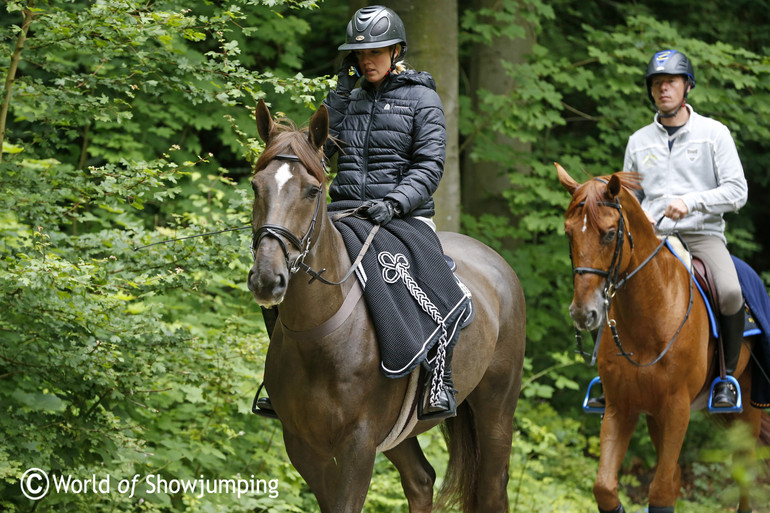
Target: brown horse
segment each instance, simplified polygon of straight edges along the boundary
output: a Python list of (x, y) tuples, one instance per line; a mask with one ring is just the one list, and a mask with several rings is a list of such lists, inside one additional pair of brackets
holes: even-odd
[[(322, 106), (312, 118), (307, 134), (274, 122), (264, 102), (259, 102), (256, 115), (259, 134), (266, 144), (251, 182), (255, 196), (253, 210), (254, 262), (247, 283), (259, 305), (278, 305), (279, 320), (272, 336), (266, 358), (265, 385), (282, 426), (288, 456), (315, 495), (322, 512), (349, 513), (362, 511), (377, 451), (383, 451), (399, 471), (411, 513), (432, 512), (435, 473), (422, 452), (415, 436), (440, 423), (413, 420), (388, 448), (382, 445), (398, 423), (403, 404), (408, 401), (410, 378), (388, 379), (381, 374), (377, 338), (364, 301), (358, 299), (356, 277), (342, 281), (352, 265), (341, 236), (327, 215), (325, 181), (321, 151), (328, 134), (328, 114)], [(509, 510), (506, 488), (515, 409), (520, 389), (525, 343), (525, 303), (519, 280), (508, 264), (487, 246), (460, 234), (439, 233), (444, 250), (457, 262), (457, 274), (472, 292), (477, 317), (462, 331), (454, 352), (454, 381), (459, 405), (457, 417), (445, 421), (450, 457), (446, 482), (453, 486), (443, 496), (462, 503), (465, 512), (499, 512)], [(332, 285), (295, 274), (299, 269), (326, 269), (322, 277)]]
[[(657, 453), (657, 468), (649, 490), (650, 513), (672, 512), (679, 492), (680, 474), (678, 459), (692, 409), (704, 406), (714, 368), (715, 342), (710, 332), (705, 303), (700, 298), (684, 265), (668, 250), (658, 251), (660, 241), (632, 190), (639, 188), (638, 175), (623, 173), (593, 179), (581, 184), (572, 179), (560, 165), (556, 164), (560, 183), (573, 195), (566, 213), (565, 229), (574, 266), (574, 297), (569, 310), (577, 328), (596, 331), (603, 323), (616, 326), (619, 344), (614, 341), (610, 329), (604, 329), (597, 360), (606, 400), (606, 408), (600, 435), (601, 452), (594, 492), (600, 511), (623, 512), (618, 496), (618, 473), (640, 414), (646, 414), (648, 430)], [(750, 425), (754, 437), (760, 436), (762, 411), (750, 406), (750, 339), (744, 344), (736, 374), (741, 385), (745, 408), (739, 417)], [(741, 490), (739, 511), (750, 511), (748, 490)]]

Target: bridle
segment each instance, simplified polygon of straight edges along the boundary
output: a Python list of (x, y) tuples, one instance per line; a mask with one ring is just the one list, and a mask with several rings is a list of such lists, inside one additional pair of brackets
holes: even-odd
[[(304, 235), (300, 238), (295, 235), (288, 229), (280, 225), (267, 223), (253, 231), (251, 249), (253, 257), (256, 258), (257, 249), (261, 241), (266, 237), (271, 237), (277, 240), (284, 255), (289, 273), (294, 274), (302, 268), (311, 269), (303, 262), (311, 248), (311, 244), (320, 210), (321, 200), (323, 195), (319, 189), (314, 214)], [(274, 159), (293, 162), (302, 162), (298, 156), (291, 154), (279, 154)], [(300, 252), (298, 256), (292, 260), (285, 242), (284, 238)]]
[[(625, 233), (627, 233), (631, 252), (634, 247), (631, 232), (627, 229), (619, 196), (613, 201), (598, 201), (597, 205), (615, 208), (619, 214), (616, 235), (616, 242), (612, 259), (607, 270), (590, 267), (575, 267), (572, 255), (572, 249), (570, 244), (570, 258), (572, 265), (573, 277), (584, 274), (595, 274), (606, 278), (602, 293), (604, 310), (604, 317), (611, 330), (614, 342), (620, 350), (619, 356), (623, 356), (631, 363), (638, 367), (646, 367), (654, 365), (668, 352), (689, 317), (693, 303), (693, 277), (689, 281), (690, 293), (688, 308), (684, 318), (674, 335), (661, 353), (649, 363), (641, 364), (630, 357), (634, 354), (626, 351), (623, 347), (617, 331), (615, 319), (611, 319), (609, 313), (611, 302), (617, 290), (623, 286), (655, 257), (665, 245), (665, 237), (652, 253), (632, 271), (620, 279), (620, 267), (623, 256)], [(601, 336), (597, 337), (596, 343), (592, 356), (582, 350), (582, 336), (576, 327), (575, 334), (578, 346), (578, 351), (589, 364), (588, 356), (591, 356), (590, 365), (595, 362), (597, 351)], [(606, 184), (606, 180), (599, 178), (594, 179)], [(585, 200), (577, 205), (585, 207)]]
[[(618, 211), (619, 217), (616, 232), (616, 241), (613, 256), (608, 269), (606, 270), (590, 267), (575, 267), (570, 245), (570, 258), (572, 265), (572, 270), (573, 276), (585, 274), (595, 274), (606, 278), (603, 294), (606, 312), (609, 310), (609, 304), (615, 293), (618, 288), (625, 284), (628, 279), (641, 269), (650, 259), (646, 260), (639, 267), (619, 281), (620, 268), (623, 256), (625, 233), (627, 233), (631, 251), (634, 249), (633, 238), (629, 230), (627, 230), (622, 207), (618, 196), (614, 201), (597, 201), (598, 205), (614, 208)], [(599, 178), (594, 179), (606, 184), (606, 180)], [(581, 201), (578, 206), (585, 207), (585, 201)], [(653, 255), (657, 253), (658, 249)]]
[[(326, 267), (317, 272), (309, 266), (304, 261), (311, 248), (313, 238), (320, 210), (321, 202), (326, 199), (322, 188), (318, 187), (317, 198), (314, 213), (309, 226), (304, 235), (300, 238), (283, 226), (275, 224), (267, 223), (254, 230), (252, 237), (251, 250), (253, 258), (255, 260), (258, 246), (264, 237), (271, 237), (277, 240), (283, 253), (290, 274), (294, 274), (301, 270), (311, 276), (310, 283), (316, 280), (328, 285), (339, 285), (345, 282), (353, 273), (363, 257), (380, 225), (374, 226), (362, 248), (358, 257), (340, 281), (331, 281), (326, 279), (321, 275), (326, 271)], [(273, 159), (301, 163), (301, 158), (293, 154), (278, 154)], [(284, 238), (301, 253), (295, 258), (291, 259)], [(341, 215), (355, 214), (355, 211)]]

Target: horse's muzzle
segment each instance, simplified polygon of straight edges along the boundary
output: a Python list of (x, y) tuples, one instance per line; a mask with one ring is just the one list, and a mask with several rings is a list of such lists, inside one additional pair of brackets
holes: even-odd
[(248, 277), (248, 288), (252, 293), (257, 303), (261, 306), (268, 307), (277, 305), (282, 301), (285, 294), (288, 281), (288, 272), (270, 273), (261, 273), (255, 266), (250, 269)]
[(573, 319), (577, 328), (581, 330), (593, 331), (599, 328), (603, 320), (603, 315), (601, 310), (595, 306), (583, 304), (579, 306), (573, 301), (569, 308), (570, 317)]
[[(270, 307), (281, 303), (286, 293), (289, 279), (289, 271), (281, 251), (255, 251), (254, 263), (248, 274), (247, 285), (259, 306)], [(263, 241), (262, 246), (272, 243), (275, 245), (275, 241)]]

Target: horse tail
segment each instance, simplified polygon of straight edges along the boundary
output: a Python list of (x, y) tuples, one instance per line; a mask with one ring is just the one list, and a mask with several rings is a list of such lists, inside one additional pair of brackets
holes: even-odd
[(449, 454), (449, 459), (445, 476), (436, 504), (436, 510), (441, 511), (449, 511), (460, 506), (461, 511), (468, 512), (478, 511), (477, 483), (480, 463), (480, 455), (478, 435), (476, 431), (473, 413), (466, 401), (457, 406), (457, 416), (446, 420), (441, 426), (442, 433), (446, 441)]

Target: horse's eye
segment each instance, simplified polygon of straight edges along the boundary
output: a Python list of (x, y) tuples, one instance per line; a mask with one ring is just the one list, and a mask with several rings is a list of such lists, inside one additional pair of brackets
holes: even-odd
[(317, 187), (312, 187), (308, 193), (308, 197), (311, 199), (315, 199), (320, 192), (321, 192), (321, 188)]
[(617, 231), (614, 228), (609, 230), (608, 231), (605, 235), (603, 241), (603, 243), (608, 244), (615, 240)]

